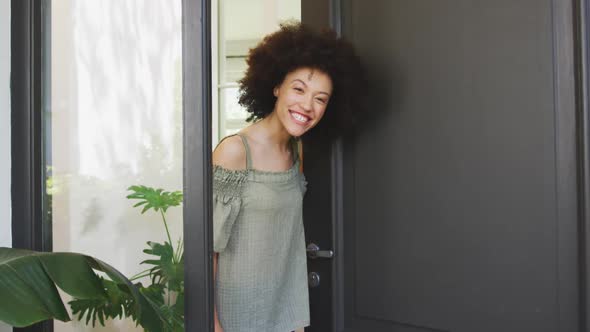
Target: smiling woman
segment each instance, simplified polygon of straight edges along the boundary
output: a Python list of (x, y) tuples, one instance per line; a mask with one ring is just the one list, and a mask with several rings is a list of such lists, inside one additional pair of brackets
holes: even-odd
[(341, 132), (350, 121), (359, 95), (361, 76), (361, 68), (352, 46), (329, 31), (318, 33), (299, 23), (282, 24), (280, 30), (268, 36), (250, 52), (247, 60), (248, 68), (240, 84), (240, 102), (250, 114), (251, 125), (221, 140), (213, 154), (213, 211), (216, 331), (235, 332), (273, 331), (284, 332), (301, 330), (310, 324), (306, 253), (302, 213), (302, 206), (307, 184), (301, 165), (302, 154), (300, 137), (324, 122), (325, 133), (335, 135)]

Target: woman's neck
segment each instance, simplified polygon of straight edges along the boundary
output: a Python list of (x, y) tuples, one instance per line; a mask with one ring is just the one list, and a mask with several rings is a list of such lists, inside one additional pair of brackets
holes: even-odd
[(277, 117), (275, 112), (272, 112), (264, 118), (257, 122), (251, 126), (253, 130), (250, 134), (255, 140), (267, 142), (268, 144), (281, 147), (283, 149), (289, 149), (289, 142), (292, 137)]

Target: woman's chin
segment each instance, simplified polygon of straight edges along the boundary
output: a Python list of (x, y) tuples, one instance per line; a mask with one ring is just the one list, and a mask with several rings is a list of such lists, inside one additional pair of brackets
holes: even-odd
[(301, 136), (309, 130), (311, 128), (298, 125), (294, 125), (287, 128), (288, 133), (292, 136), (297, 137)]

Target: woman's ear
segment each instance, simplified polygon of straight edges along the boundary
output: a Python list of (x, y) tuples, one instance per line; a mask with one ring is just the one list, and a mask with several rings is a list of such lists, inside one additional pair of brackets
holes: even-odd
[(278, 86), (274, 88), (273, 91), (273, 95), (276, 97), (278, 97), (279, 88)]

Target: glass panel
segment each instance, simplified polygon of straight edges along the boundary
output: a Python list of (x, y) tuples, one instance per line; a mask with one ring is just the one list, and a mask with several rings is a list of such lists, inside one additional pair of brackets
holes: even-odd
[(213, 117), (218, 121), (217, 127), (214, 122), (213, 140), (214, 144), (223, 137), (238, 131), (247, 125), (245, 121), (247, 114), (238, 103), (238, 96), (237, 81), (241, 79), (247, 67), (245, 60), (249, 49), (255, 46), (265, 35), (278, 29), (280, 22), (288, 20), (301, 20), (301, 4), (300, 0), (218, 0), (212, 8), (217, 9), (217, 30), (213, 28), (214, 34), (213, 39), (217, 47), (217, 62), (217, 68), (213, 68), (213, 81), (217, 88), (213, 99), (218, 98), (218, 103), (213, 103), (219, 107), (215, 111), (218, 115)]
[(238, 131), (246, 125), (245, 119), (247, 118), (247, 112), (237, 103), (238, 97), (238, 86), (228, 86), (228, 87), (220, 89), (220, 104), (224, 112), (225, 130), (226, 134), (233, 133)]
[[(141, 261), (159, 258), (142, 252), (148, 241), (169, 242), (162, 213), (150, 210), (141, 215), (141, 207), (132, 207), (139, 201), (126, 198), (131, 192), (129, 186), (142, 185), (172, 191), (182, 190), (182, 117), (181, 0), (139, 1), (119, 0), (83, 1), (62, 0), (51, 2), (51, 103), (47, 110), (46, 149), (49, 206), (47, 212), (53, 223), (53, 251), (81, 252), (101, 259), (130, 277), (151, 267)], [(92, 328), (83, 322), (55, 323), (55, 331), (144, 331), (129, 319), (106, 321), (106, 328)], [(174, 249), (182, 245), (182, 207), (176, 206), (166, 210), (165, 217)], [(174, 292), (164, 295), (165, 303), (175, 303), (176, 296)], [(152, 284), (149, 277), (135, 279), (145, 286)]]

